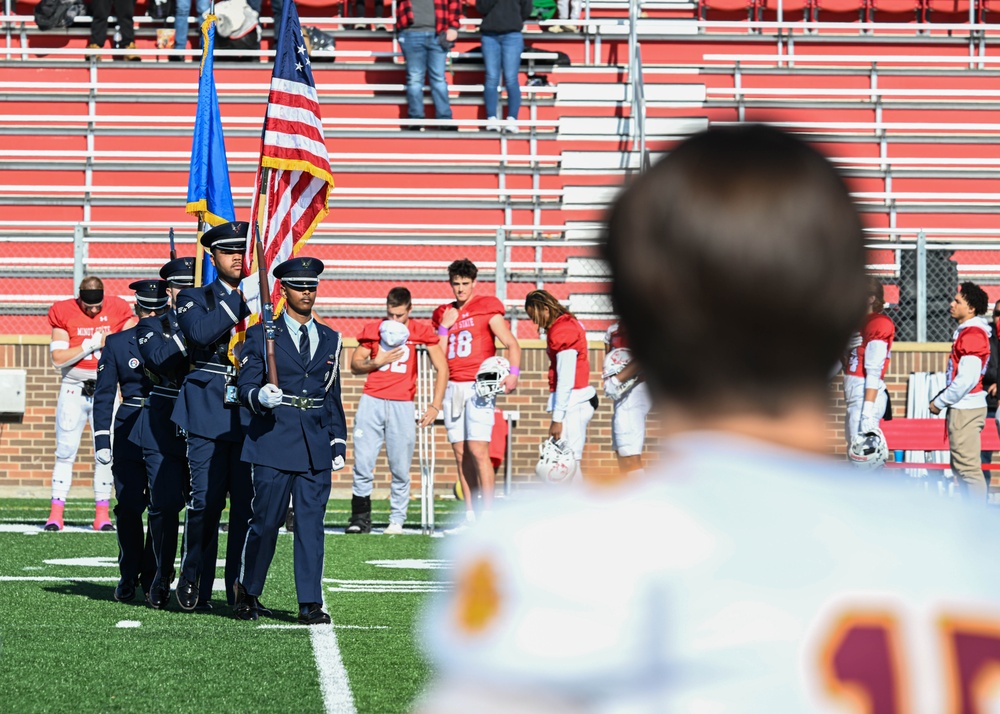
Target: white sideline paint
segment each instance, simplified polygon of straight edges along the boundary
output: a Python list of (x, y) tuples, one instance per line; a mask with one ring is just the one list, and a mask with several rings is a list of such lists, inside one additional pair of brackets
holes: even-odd
[[(264, 624), (258, 625), (258, 629), (270, 629), (287, 630), (308, 629), (312, 626), (307, 625), (291, 624)], [(348, 625), (331, 625), (335, 629), (371, 630), (386, 630), (391, 629), (387, 626), (370, 626)]]
[(326, 714), (357, 714), (346, 670), (342, 660), (335, 632), (332, 625), (311, 625), (310, 630), (310, 637), (317, 666), (319, 681), (323, 697)]
[(60, 582), (69, 581), (92, 582), (118, 582), (119, 578), (115, 577), (87, 577), (65, 576), (0, 576), (0, 582)]
[(332, 587), (327, 588), (327, 592), (358, 592), (381, 593), (409, 593), (446, 592), (450, 586), (446, 582), (414, 580), (403, 581), (395, 580), (344, 580), (325, 578), (324, 583), (334, 583)]
[(124, 620), (120, 621), (116, 624), (116, 628), (121, 628), (126, 629), (137, 628), (141, 627), (141, 622), (133, 620)]
[(452, 566), (449, 561), (442, 559), (398, 559), (396, 560), (374, 560), (366, 561), (366, 564), (372, 565), (377, 567), (393, 569), (411, 569), (434, 570), (448, 569)]

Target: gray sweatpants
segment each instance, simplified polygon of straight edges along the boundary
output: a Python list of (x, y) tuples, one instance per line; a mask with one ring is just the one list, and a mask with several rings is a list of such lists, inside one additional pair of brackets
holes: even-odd
[(384, 443), (392, 477), (390, 495), (390, 523), (397, 523), (401, 525), (405, 522), (410, 495), (410, 471), (416, 438), (415, 408), (412, 401), (385, 400), (362, 394), (355, 415), (353, 437), (353, 494), (360, 497), (368, 497), (372, 494), (375, 463)]

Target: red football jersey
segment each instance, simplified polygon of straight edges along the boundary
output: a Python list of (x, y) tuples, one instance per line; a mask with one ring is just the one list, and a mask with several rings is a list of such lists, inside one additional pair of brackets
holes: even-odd
[(619, 323), (614, 323), (607, 329), (605, 336), (605, 343), (609, 351), (615, 349), (628, 347), (624, 332)]
[[(483, 361), (496, 354), (495, 336), (488, 323), (494, 315), (505, 315), (505, 309), (501, 301), (493, 296), (474, 296), (460, 311), (459, 320), (449, 329), (447, 351), (450, 380), (460, 382), (469, 382), (474, 381), (479, 368)], [(432, 325), (436, 331), (440, 323), (441, 317), (446, 309), (453, 307), (455, 303), (448, 303), (437, 307), (432, 316)]]
[(953, 345), (946, 371), (946, 383), (950, 385), (958, 371), (959, 363), (962, 357), (973, 356), (981, 360), (982, 366), (979, 379), (969, 394), (974, 394), (983, 391), (982, 384), (982, 376), (986, 369), (990, 355), (989, 335), (985, 330), (976, 325), (971, 325), (960, 331)]
[(550, 361), (548, 376), (550, 392), (555, 392), (557, 384), (557, 353), (567, 350), (576, 350), (577, 354), (575, 376), (573, 390), (588, 387), (590, 374), (589, 355), (585, 329), (576, 318), (568, 314), (564, 314), (555, 320), (547, 331), (547, 351)]
[(873, 341), (884, 341), (887, 345), (887, 353), (880, 377), (884, 376), (890, 361), (890, 356), (895, 334), (895, 326), (891, 318), (882, 313), (872, 313), (867, 316), (861, 331), (861, 344), (853, 349), (849, 356), (846, 374), (865, 378), (864, 362), (867, 345)]
[[(439, 338), (434, 329), (426, 323), (410, 320), (405, 324), (411, 333), (404, 347), (405, 353), (401, 359), (383, 366), (378, 370), (369, 373), (362, 393), (381, 399), (400, 401), (413, 401), (416, 389), (416, 356), (415, 345), (430, 345), (438, 343)], [(383, 321), (379, 321), (366, 324), (358, 338), (359, 345), (370, 348), (372, 358), (378, 354), (380, 339), (379, 329)]]
[[(78, 347), (88, 338), (98, 331), (113, 333), (119, 332), (133, 315), (130, 305), (118, 296), (105, 295), (102, 310), (95, 317), (90, 317), (83, 312), (75, 299), (62, 300), (53, 304), (48, 313), (48, 320), (52, 328), (64, 329), (69, 335), (69, 347)], [(75, 368), (96, 371), (98, 365), (100, 350), (74, 364)]]

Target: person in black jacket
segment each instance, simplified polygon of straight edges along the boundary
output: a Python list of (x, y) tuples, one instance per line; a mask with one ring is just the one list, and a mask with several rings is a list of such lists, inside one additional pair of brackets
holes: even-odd
[[(997, 333), (1000, 328), (1000, 301), (996, 301), (992, 312), (993, 328), (990, 338), (990, 356), (986, 371), (983, 376), (983, 386), (987, 394), (987, 422), (995, 420), (998, 409), (998, 379), (1000, 371), (1000, 337)], [(984, 450), (981, 454), (981, 460), (984, 465), (992, 462), (993, 452)], [(990, 482), (990, 470), (983, 469), (988, 489)], [(997, 423), (996, 428), (1000, 429), (1000, 423)]]
[[(521, 31), (525, 20), (529, 18), (533, 9), (533, 0), (476, 0), (476, 9), (483, 16), (480, 28), (482, 36), (482, 52), (485, 69), (484, 96), (487, 118), (487, 130), (496, 131), (503, 129), (511, 133), (518, 133), (517, 121), (521, 100), (519, 81), (519, 69), (524, 43)], [(499, 94), (499, 84), (501, 69), (507, 91), (507, 120), (501, 123), (498, 112)]]

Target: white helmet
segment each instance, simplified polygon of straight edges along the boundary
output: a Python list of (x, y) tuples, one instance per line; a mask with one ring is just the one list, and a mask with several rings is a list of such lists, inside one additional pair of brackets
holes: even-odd
[(535, 468), (535, 474), (541, 480), (551, 483), (562, 483), (571, 480), (577, 469), (576, 461), (572, 450), (566, 441), (561, 439), (548, 438), (540, 445), (540, 457)]
[(851, 464), (865, 470), (878, 468), (884, 465), (888, 459), (888, 449), (884, 435), (880, 429), (857, 435), (852, 439), (848, 452), (848, 458)]
[(379, 329), (380, 341), (379, 348), (383, 351), (390, 351), (399, 347), (405, 344), (409, 338), (409, 332), (408, 328), (405, 324), (392, 320), (387, 319), (382, 322)]
[(480, 366), (476, 376), (475, 389), (477, 396), (484, 398), (503, 393), (503, 382), (510, 373), (510, 364), (508, 360), (502, 357), (495, 356), (487, 359)]
[(634, 376), (622, 383), (616, 379), (612, 382), (612, 377), (616, 377), (633, 359), (629, 348), (615, 348), (606, 355), (603, 364), (602, 379), (604, 380), (605, 392), (610, 399), (617, 401), (623, 397), (637, 383), (638, 377)]

